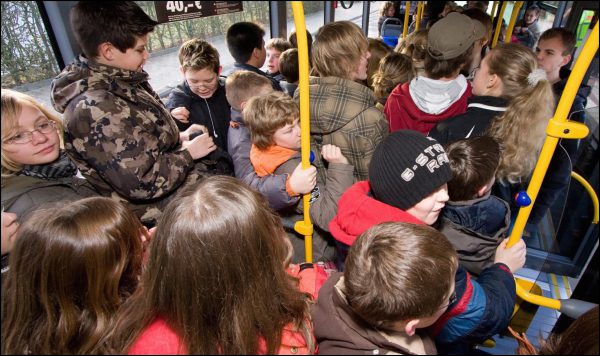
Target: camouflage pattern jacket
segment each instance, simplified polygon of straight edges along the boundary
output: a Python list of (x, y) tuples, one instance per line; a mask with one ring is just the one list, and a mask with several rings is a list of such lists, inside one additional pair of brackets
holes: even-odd
[[(382, 112), (376, 108), (376, 100), (372, 90), (363, 85), (353, 81), (335, 77), (310, 77), (310, 100), (311, 140), (319, 153), (322, 145), (331, 144), (338, 146), (351, 165), (355, 166), (354, 173), (355, 181), (368, 180), (368, 168), (371, 158), (376, 146), (388, 134), (388, 123)], [(326, 172), (321, 161), (315, 164), (323, 181), (325, 181)], [(294, 96), (298, 100), (298, 90)]]
[(207, 170), (203, 163), (195, 163), (187, 150), (181, 150), (179, 131), (172, 117), (149, 84), (147, 73), (129, 71), (100, 64), (80, 56), (54, 79), (51, 86), (51, 97), (54, 108), (64, 115), (66, 150), (81, 172), (102, 195), (115, 197), (129, 202), (131, 207), (144, 222), (151, 223), (158, 217), (161, 209), (177, 189), (185, 183), (197, 180), (202, 172)]

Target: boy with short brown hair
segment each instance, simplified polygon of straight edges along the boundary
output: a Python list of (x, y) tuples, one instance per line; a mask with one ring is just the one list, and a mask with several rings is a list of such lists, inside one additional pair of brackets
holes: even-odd
[(432, 325), (446, 310), (456, 297), (454, 279), (458, 264), (456, 253), (447, 239), (434, 228), (407, 223), (387, 222), (372, 227), (359, 236), (351, 248), (347, 259), (345, 273), (334, 273), (320, 289), (318, 299), (312, 314), (319, 351), (324, 354), (346, 354), (366, 350), (373, 354), (438, 354), (435, 345), (429, 335), (418, 330)]
[(266, 63), (267, 69), (267, 75), (279, 82), (284, 79), (283, 75), (280, 72), (279, 62), (282, 53), (287, 50), (291, 48), (291, 44), (286, 40), (282, 38), (273, 38), (268, 40), (265, 46), (267, 53)]
[(479, 136), (457, 141), (445, 147), (453, 177), (448, 183), (448, 190), (450, 199), (442, 211), (440, 218), (440, 230), (450, 241), (458, 253), (461, 265), (470, 272), (476, 275), (480, 274), (482, 270), (494, 264), (495, 250), (506, 236), (510, 226), (510, 209), (508, 203), (498, 197), (489, 195), (495, 180), (495, 175), (500, 162), (500, 146), (496, 140), (487, 136)]

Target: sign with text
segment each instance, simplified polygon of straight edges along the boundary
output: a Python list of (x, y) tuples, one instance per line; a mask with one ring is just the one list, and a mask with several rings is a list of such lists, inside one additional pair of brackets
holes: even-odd
[(178, 21), (231, 13), (243, 11), (242, 1), (154, 1), (157, 16), (157, 20), (161, 23), (173, 22)]

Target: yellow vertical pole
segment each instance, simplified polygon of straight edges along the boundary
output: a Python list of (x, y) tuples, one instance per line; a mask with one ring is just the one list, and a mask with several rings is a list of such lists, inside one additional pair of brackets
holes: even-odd
[(417, 4), (417, 11), (415, 17), (415, 31), (417, 31), (419, 30), (422, 14), (422, 8), (423, 2), (421, 1), (420, 0)]
[(411, 2), (410, 1), (406, 1), (405, 14), (403, 27), (403, 31), (402, 38), (406, 38), (408, 30), (408, 25), (410, 9)]
[[(292, 8), (294, 19), (298, 44), (299, 78), (299, 89), (301, 140), (301, 152), (302, 168), (307, 170), (310, 166), (309, 158), (310, 156), (310, 132), (309, 103), (309, 72), (308, 47), (306, 33), (306, 27), (302, 1), (292, 1)], [(310, 194), (303, 195), (304, 220), (296, 222), (294, 229), (299, 233), (305, 237), (305, 262), (312, 262), (313, 256), (312, 242), (313, 226), (310, 217)]]
[[(491, 46), (493, 49), (496, 45), (501, 31), (502, 23), (503, 16), (506, 9), (507, 3), (508, 2), (503, 2), (501, 6), (500, 11), (498, 15), (496, 28), (495, 31), (493, 40)], [(507, 36), (509, 36), (508, 32), (507, 31)]]
[(491, 14), (492, 22), (494, 19), (496, 10), (498, 3), (498, 1), (493, 1), (493, 4)]
[(522, 1), (516, 1), (515, 6), (514, 5), (509, 24), (507, 28), (506, 37), (504, 41), (506, 43), (510, 43), (511, 41), (512, 34), (516, 23), (516, 19), (521, 8), (524, 2)]
[[(598, 24), (596, 23), (577, 60), (570, 75), (554, 115), (550, 120), (546, 129), (547, 136), (543, 146), (527, 190), (532, 203), (527, 206), (520, 208), (507, 245), (512, 246), (520, 239), (542, 183), (557, 144), (560, 138), (574, 139), (586, 137), (589, 132), (588, 127), (580, 123), (567, 121), (568, 114), (584, 76), (599, 46), (599, 33)], [(561, 309), (561, 301), (531, 294), (517, 284), (517, 293), (522, 299), (535, 304), (555, 309)]]

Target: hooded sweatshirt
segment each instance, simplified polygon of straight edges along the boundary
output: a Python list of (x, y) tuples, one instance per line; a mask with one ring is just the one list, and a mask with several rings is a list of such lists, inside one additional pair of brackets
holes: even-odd
[(435, 346), (427, 333), (420, 329), (412, 336), (399, 332), (383, 332), (372, 327), (353, 312), (347, 301), (343, 273), (334, 273), (320, 289), (320, 294), (316, 304), (312, 310), (312, 315), (315, 336), (319, 345), (319, 354), (366, 354), (370, 355), (385, 354), (437, 354)]
[(463, 75), (459, 75), (455, 80), (447, 81), (434, 80), (423, 76), (416, 77), (410, 82), (399, 85), (389, 94), (384, 111), (385, 115), (389, 122), (390, 132), (406, 129), (413, 130), (426, 134), (437, 124), (445, 119), (459, 115), (465, 112), (467, 107), (467, 100), (471, 95), (472, 88)]
[[(340, 147), (342, 153), (355, 168), (354, 173), (355, 181), (368, 179), (368, 167), (375, 148), (379, 142), (381, 142), (388, 132), (388, 124), (380, 110), (376, 108), (376, 99), (371, 89), (353, 81), (335, 77), (310, 77), (310, 106), (311, 128), (311, 145), (319, 151), (323, 145), (332, 144)], [(316, 164), (320, 176), (326, 174), (322, 161)], [(297, 90), (295, 96), (297, 100), (299, 95)]]
[[(455, 289), (457, 296), (457, 301), (449, 306), (447, 310), (430, 329), (438, 346), (439, 351), (441, 346), (445, 352), (455, 351), (472, 343), (481, 342), (507, 328), (516, 300), (516, 290), (513, 276), (507, 266), (501, 263), (497, 263), (482, 272), (475, 282), (460, 264), (455, 277)], [(406, 212), (378, 201), (370, 196), (370, 185), (368, 181), (363, 181), (355, 184), (345, 192), (338, 202), (338, 212), (335, 218), (330, 222), (330, 231), (336, 240), (346, 244), (351, 245), (356, 238), (370, 227), (383, 222), (406, 222), (423, 225), (423, 222)]]

